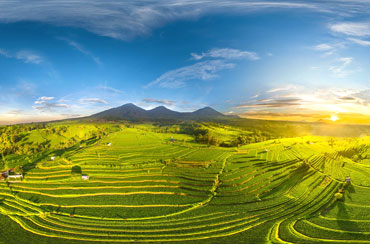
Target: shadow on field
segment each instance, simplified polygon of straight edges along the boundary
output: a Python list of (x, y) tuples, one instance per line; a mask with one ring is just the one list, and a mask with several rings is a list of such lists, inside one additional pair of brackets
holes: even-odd
[(272, 168), (274, 170), (278, 169), (282, 167), (293, 166), (298, 162), (300, 161), (296, 159), (293, 160), (287, 160), (279, 162), (273, 162), (273, 164), (269, 163), (266, 163), (266, 161), (255, 163), (254, 162), (253, 166), (264, 168), (262, 169), (268, 168)]
[[(338, 208), (337, 219), (337, 223), (340, 229), (343, 230), (354, 230), (358, 229), (358, 226), (356, 222), (350, 220), (350, 217), (347, 210), (344, 202), (342, 201), (337, 201), (336, 203)], [(343, 221), (344, 220), (346, 221)]]
[[(67, 154), (72, 154), (79, 151), (84, 150), (84, 148), (80, 148), (79, 145), (81, 144), (76, 144), (72, 146), (64, 149), (60, 149), (52, 151), (48, 151), (43, 155), (38, 158), (34, 161), (23, 165), (23, 173), (24, 177), (27, 173), (27, 172), (35, 168), (35, 167), (38, 163), (42, 161), (50, 159), (50, 155), (60, 156), (64, 156)], [(94, 138), (84, 141), (80, 141), (86, 144), (86, 146), (89, 146), (94, 144), (99, 140)], [(51, 140), (49, 140), (44, 143), (46, 144), (50, 144)]]
[(308, 172), (309, 172), (310, 168), (309, 166), (305, 164), (301, 164), (300, 166), (296, 167), (296, 169), (292, 170), (289, 174), (288, 176), (278, 177), (271, 181), (272, 182), (281, 180), (282, 178), (286, 178), (283, 183), (278, 185), (279, 186), (272, 189), (272, 190), (259, 197), (262, 199), (264, 199), (270, 196), (274, 196), (278, 193), (286, 194), (287, 191), (292, 188), (292, 186), (298, 185), (311, 176)]
[[(355, 189), (352, 184), (349, 184), (346, 189), (348, 190), (348, 193), (354, 193), (356, 192)], [(347, 194), (349, 195), (351, 194)]]

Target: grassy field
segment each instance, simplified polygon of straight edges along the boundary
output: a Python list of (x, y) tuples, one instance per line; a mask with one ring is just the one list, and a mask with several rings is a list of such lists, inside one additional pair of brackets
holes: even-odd
[[(370, 205), (368, 200), (370, 193), (370, 138), (337, 138), (313, 136), (267, 140), (263, 142), (228, 148), (195, 143), (193, 136), (173, 132), (161, 133), (152, 125), (96, 124), (60, 124), (52, 125), (61, 133), (49, 132), (50, 128), (42, 128), (24, 132), (17, 142), (21, 146), (36, 142), (41, 144), (47, 142), (49, 146), (41, 151), (29, 154), (19, 153), (2, 154), (3, 169), (23, 165), (24, 177), (22, 181), (0, 181), (0, 243), (134, 243), (370, 243)], [(214, 125), (207, 125), (212, 132), (226, 140), (248, 132), (229, 127), (218, 128)], [(348, 184), (343, 181), (348, 175), (352, 182)], [(88, 175), (90, 180), (82, 180), (81, 175)]]

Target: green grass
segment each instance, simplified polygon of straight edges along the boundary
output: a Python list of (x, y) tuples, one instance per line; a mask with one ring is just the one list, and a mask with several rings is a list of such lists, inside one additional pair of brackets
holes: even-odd
[[(191, 136), (175, 133), (177, 127), (171, 128), (172, 133), (158, 133), (156, 125), (142, 124), (128, 127), (124, 125), (77, 123), (56, 123), (50, 127), (25, 132), (19, 144), (50, 141), (50, 148), (32, 155), (14, 154), (5, 156), (7, 167), (24, 164), (25, 176), (22, 182), (0, 182), (0, 243), (133, 243), (328, 243), (370, 243), (370, 205), (368, 199), (370, 192), (369, 137), (356, 138), (305, 137), (278, 139), (242, 146), (238, 148), (224, 148), (195, 143)], [(250, 133), (237, 128), (204, 124), (213, 134), (222, 137), (222, 141), (233, 140), (239, 135)], [(74, 136), (75, 144), (63, 149), (55, 149)], [(335, 201), (334, 195), (340, 188), (344, 188), (344, 199)], [(97, 140), (90, 137), (100, 129), (107, 133)], [(353, 181), (348, 185), (342, 184), (347, 174)], [(56, 129), (65, 128), (59, 133), (49, 133), (54, 125)], [(91, 180), (83, 181), (80, 174), (88, 174)], [(58, 156), (54, 161), (50, 160), (50, 155)]]

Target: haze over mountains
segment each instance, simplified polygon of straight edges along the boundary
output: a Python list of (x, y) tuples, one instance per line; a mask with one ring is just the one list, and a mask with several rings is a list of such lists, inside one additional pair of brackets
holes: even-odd
[(89, 118), (96, 119), (114, 119), (137, 120), (141, 120), (145, 119), (154, 120), (160, 119), (171, 120), (202, 120), (225, 119), (230, 118), (235, 116), (228, 116), (221, 113), (209, 107), (205, 107), (201, 109), (197, 110), (193, 112), (179, 112), (171, 110), (163, 106), (159, 106), (155, 108), (150, 110), (146, 110), (135, 105), (131, 103), (129, 103), (121, 106), (103, 111), (93, 115), (89, 116)]

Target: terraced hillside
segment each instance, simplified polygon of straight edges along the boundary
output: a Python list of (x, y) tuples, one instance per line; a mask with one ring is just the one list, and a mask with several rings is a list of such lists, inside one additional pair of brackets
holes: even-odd
[[(274, 140), (233, 148), (210, 147), (195, 143), (189, 135), (156, 133), (140, 128), (127, 128), (114, 132), (92, 144), (82, 144), (55, 158), (46, 157), (25, 170), (23, 181), (4, 181), (0, 183), (0, 243), (134, 243), (327, 243), (370, 243), (370, 207), (368, 199), (370, 191), (370, 140), (366, 137), (357, 139), (313, 137)], [(345, 176), (351, 176), (351, 184), (344, 184)], [(82, 175), (90, 176), (88, 180), (81, 180)], [(344, 197), (337, 201), (339, 190)]]

